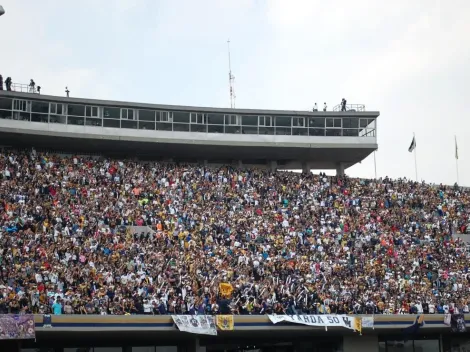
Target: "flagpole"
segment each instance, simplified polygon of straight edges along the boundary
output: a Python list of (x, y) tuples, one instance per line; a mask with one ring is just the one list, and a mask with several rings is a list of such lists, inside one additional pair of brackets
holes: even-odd
[(454, 136), (455, 140), (455, 151), (456, 167), (457, 184), (458, 186), (459, 184), (459, 175), (458, 158), (458, 148), (457, 144), (456, 135)]
[(418, 176), (417, 161), (416, 148), (417, 150), (416, 146), (415, 133), (413, 133), (413, 139), (415, 142), (414, 154), (415, 162), (415, 172), (416, 182), (418, 182)]

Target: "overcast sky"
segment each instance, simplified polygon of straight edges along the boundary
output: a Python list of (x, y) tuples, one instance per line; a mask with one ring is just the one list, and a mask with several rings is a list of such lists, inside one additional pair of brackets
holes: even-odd
[[(314, 103), (336, 105), (344, 97), (351, 103), (365, 104), (367, 110), (379, 110), (377, 166), (378, 176), (415, 178), (414, 157), (407, 150), (415, 131), (417, 142), (418, 177), (429, 182), (453, 184), (457, 179), (454, 134), (458, 140), (460, 184), (470, 186), (470, 107), (470, 0), (396, 0), (392, 1), (358, 0), (319, 1), (313, 0), (113, 0), (54, 1), (50, 0), (0, 0), (6, 12), (0, 19), (1, 52), (0, 73), (12, 77), (14, 82), (28, 83), (31, 77), (41, 86), (44, 94), (63, 95), (65, 85), (69, 87), (72, 96), (91, 98), (169, 104), (229, 107), (227, 39), (231, 40), (233, 72), (236, 78), (237, 108), (252, 108), (310, 110)], [(347, 175), (374, 178), (374, 160), (372, 155), (363, 162), (347, 170)]]

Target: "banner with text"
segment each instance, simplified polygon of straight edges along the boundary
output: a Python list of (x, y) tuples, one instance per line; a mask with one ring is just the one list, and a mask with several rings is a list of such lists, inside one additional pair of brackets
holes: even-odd
[(0, 340), (5, 339), (35, 339), (35, 324), (33, 315), (27, 314), (29, 315), (0, 315)]
[(172, 315), (173, 321), (180, 331), (190, 332), (190, 333), (210, 335), (217, 335), (217, 331), (215, 323), (215, 320), (213, 316), (195, 315)]
[(359, 324), (356, 317), (352, 316), (344, 315), (267, 315), (273, 324), (282, 322), (286, 322), (311, 326), (322, 327), (341, 327), (354, 330), (358, 329)]

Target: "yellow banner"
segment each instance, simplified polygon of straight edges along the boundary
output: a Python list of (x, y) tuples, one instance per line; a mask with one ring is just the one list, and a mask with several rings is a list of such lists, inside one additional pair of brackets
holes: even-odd
[(361, 335), (362, 333), (362, 318), (358, 317), (355, 317), (354, 322), (354, 330), (360, 333)]
[(216, 318), (216, 324), (219, 330), (223, 330), (228, 331), (234, 330), (234, 320), (233, 315), (217, 315)]

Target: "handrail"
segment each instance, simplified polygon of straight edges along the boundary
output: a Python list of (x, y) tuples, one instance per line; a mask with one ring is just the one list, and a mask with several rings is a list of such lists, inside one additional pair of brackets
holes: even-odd
[(29, 85), (29, 84), (16, 83), (12, 83), (11, 86), (11, 91), (26, 93), (40, 94), (39, 93), (39, 92), (36, 85), (34, 87)]
[[(365, 105), (363, 104), (346, 104), (346, 111), (353, 112), (364, 112), (365, 110)], [(337, 104), (339, 105), (334, 106), (333, 111), (342, 111), (342, 104)]]

